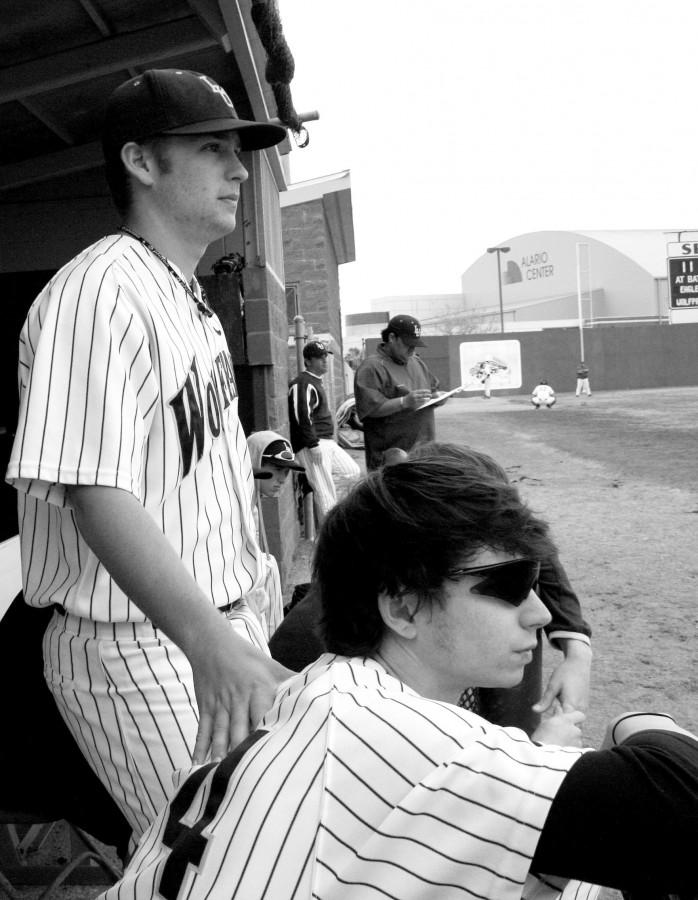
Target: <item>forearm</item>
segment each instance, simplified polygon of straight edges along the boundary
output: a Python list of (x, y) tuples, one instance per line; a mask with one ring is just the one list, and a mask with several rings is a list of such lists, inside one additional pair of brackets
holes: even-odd
[(220, 628), (220, 615), (192, 577), (170, 543), (138, 500), (126, 491), (100, 486), (74, 486), (67, 489), (78, 528), (82, 536), (117, 584), (132, 601), (188, 655), (191, 641), (201, 640), (202, 630)]
[(203, 762), (210, 750), (213, 758), (218, 759), (245, 737), (271, 705), (278, 685), (289, 673), (255, 646), (236, 633), (199, 587), (161, 531), (135, 497), (120, 489), (81, 485), (68, 490), (77, 525), (83, 537), (118, 585), (133, 601), (186, 655), (191, 665), (196, 698), (199, 710), (199, 726), (193, 756), (194, 762)]
[(581, 635), (579, 640), (574, 637), (559, 638), (555, 643), (563, 654), (564, 658), (553, 670), (549, 677), (545, 690), (540, 700), (532, 708), (538, 712), (544, 712), (550, 708), (554, 699), (557, 698), (564, 709), (586, 710), (588, 706), (591, 676), (592, 650), (585, 636)]
[(570, 636), (570, 637), (559, 638), (556, 643), (557, 647), (563, 654), (566, 661), (583, 666), (590, 670), (593, 654), (590, 642), (585, 636), (580, 635), (579, 638)]
[[(371, 417), (376, 418), (383, 418), (398, 413), (412, 413), (418, 410), (422, 404), (433, 398), (434, 392), (429, 388), (415, 388), (398, 397), (387, 399), (379, 406), (371, 411)], [(402, 386), (405, 391), (407, 389)]]
[(383, 418), (396, 413), (408, 411), (405, 405), (404, 397), (399, 397), (395, 398), (387, 399), (377, 408), (371, 412), (371, 418)]

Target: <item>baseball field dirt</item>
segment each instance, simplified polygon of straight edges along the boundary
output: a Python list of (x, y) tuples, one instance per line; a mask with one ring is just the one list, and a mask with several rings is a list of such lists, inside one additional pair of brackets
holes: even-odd
[(590, 399), (561, 394), (554, 409), (534, 409), (525, 397), (452, 400), (438, 412), (437, 433), (440, 439), (461, 441), (489, 453), (502, 463), (532, 507), (550, 522), (564, 563), (593, 631), (594, 658), (591, 702), (584, 737), (594, 746), (601, 742), (606, 720), (623, 710), (652, 708), (672, 712), (685, 727), (698, 731), (698, 388), (595, 393)]
[[(554, 409), (533, 409), (526, 396), (453, 399), (437, 411), (437, 439), (464, 443), (488, 453), (501, 463), (533, 508), (550, 522), (562, 559), (593, 631), (594, 658), (591, 706), (585, 726), (585, 739), (594, 747), (601, 741), (607, 719), (629, 708), (658, 708), (676, 715), (685, 727), (698, 731), (698, 388), (683, 388), (594, 393), (590, 399), (560, 394)], [(290, 584), (307, 580), (312, 545), (301, 542)], [(548, 665), (555, 661), (556, 653), (547, 651)]]

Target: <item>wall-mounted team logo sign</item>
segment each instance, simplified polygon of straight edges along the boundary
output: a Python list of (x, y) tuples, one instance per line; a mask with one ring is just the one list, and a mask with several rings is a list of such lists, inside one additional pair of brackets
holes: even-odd
[(484, 385), (491, 389), (509, 389), (518, 388), (522, 386), (521, 352), (520, 341), (511, 339), (509, 340), (481, 341), (470, 341), (461, 343), (460, 350), (461, 383), (463, 391), (481, 391)]
[(199, 75), (200, 79), (215, 93), (219, 94), (225, 102), (234, 113), (234, 107), (232, 101), (226, 91), (218, 84), (205, 75)]

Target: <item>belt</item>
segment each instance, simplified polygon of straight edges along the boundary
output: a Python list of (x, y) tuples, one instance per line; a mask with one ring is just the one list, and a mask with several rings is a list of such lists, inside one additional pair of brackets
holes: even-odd
[[(234, 609), (239, 601), (234, 601), (228, 604), (217, 608), (220, 613), (226, 614)], [(64, 606), (57, 604), (53, 604), (53, 610), (58, 614), (64, 618), (68, 613)]]

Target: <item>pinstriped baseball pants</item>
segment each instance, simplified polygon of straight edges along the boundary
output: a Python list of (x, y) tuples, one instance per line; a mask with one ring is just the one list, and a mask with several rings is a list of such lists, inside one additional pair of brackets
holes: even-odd
[[(137, 840), (165, 804), (172, 791), (172, 773), (177, 769), (190, 766), (199, 720), (190, 664), (178, 647), (150, 623), (101, 623), (67, 614), (55, 613), (44, 636), (44, 675), (61, 714), (87, 760), (123, 812)], [(259, 624), (249, 610), (231, 621), (231, 625), (242, 636), (268, 653)]]
[(360, 475), (360, 468), (353, 458), (332, 439), (319, 439), (319, 446), (322, 452), (321, 458), (316, 457), (309, 449), (303, 448), (296, 453), (297, 460), (305, 467), (305, 474), (313, 491), (314, 503), (318, 522), (322, 522), (327, 513), (336, 503), (338, 499)]

